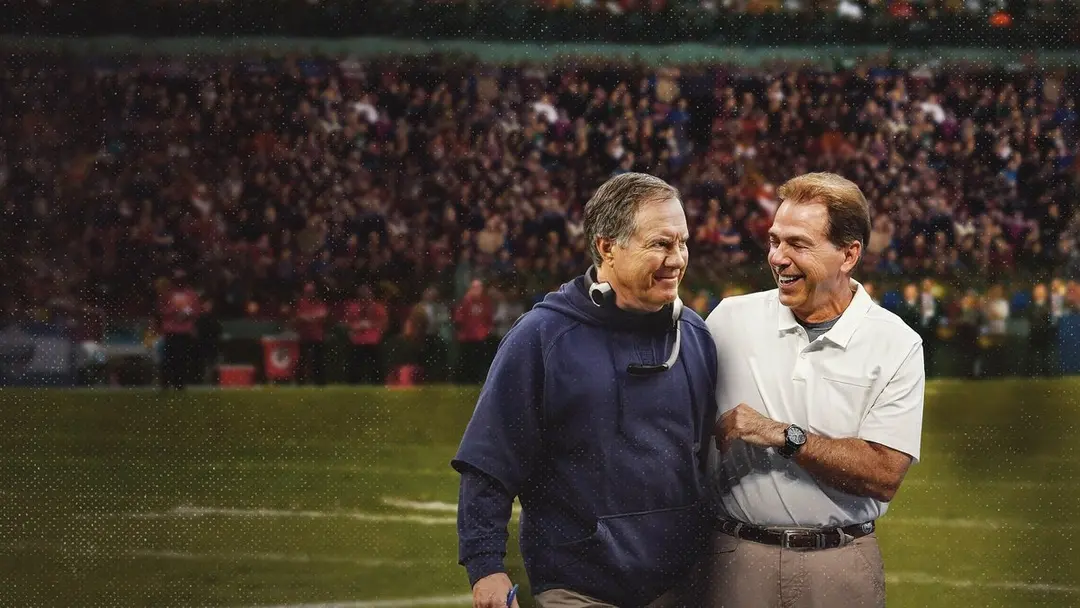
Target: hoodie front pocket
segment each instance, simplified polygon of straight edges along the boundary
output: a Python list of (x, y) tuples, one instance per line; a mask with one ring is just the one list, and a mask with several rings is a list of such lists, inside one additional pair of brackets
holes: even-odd
[(707, 538), (704, 511), (699, 504), (680, 507), (606, 516), (599, 519), (594, 534), (587, 538), (557, 547), (563, 558), (562, 567), (569, 582), (577, 583), (583, 589), (620, 601), (620, 605), (634, 605), (647, 603), (672, 587), (694, 564), (704, 551)]

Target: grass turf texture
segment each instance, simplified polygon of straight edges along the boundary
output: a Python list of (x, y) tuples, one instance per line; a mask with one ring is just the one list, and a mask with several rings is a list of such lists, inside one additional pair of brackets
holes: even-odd
[[(464, 571), (457, 565), (454, 514), (458, 478), (448, 466), (478, 393), (474, 388), (437, 387), (414, 391), (332, 388), (321, 390), (288, 388), (160, 394), (152, 391), (0, 391), (0, 604), (24, 606), (248, 606), (341, 602), (363, 607), (376, 600), (467, 595)], [(1076, 446), (1080, 421), (1080, 380), (1040, 381), (932, 382), (928, 385), (922, 463), (913, 468), (879, 531), (889, 579), (889, 606), (1080, 606), (1080, 551), (1075, 549), (1080, 516), (1080, 460)], [(523, 583), (523, 605), (530, 605), (513, 529), (508, 563), (513, 577)]]

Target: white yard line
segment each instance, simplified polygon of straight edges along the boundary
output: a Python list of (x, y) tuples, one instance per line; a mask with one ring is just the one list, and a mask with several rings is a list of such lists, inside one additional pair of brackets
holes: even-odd
[[(401, 509), (428, 512), (457, 513), (457, 505), (453, 503), (438, 501), (414, 501), (405, 499), (390, 497), (384, 497), (380, 501), (385, 505)], [(519, 515), (521, 506), (515, 502), (513, 506), (513, 512)]]
[[(263, 462), (226, 460), (169, 463), (169, 468), (220, 471), (291, 471), (321, 473), (348, 473), (385, 475), (446, 477), (457, 479), (460, 474), (450, 467), (410, 467), (364, 464), (275, 461)], [(1080, 481), (1063, 473), (1060, 479), (1044, 480), (1016, 479), (971, 479), (967, 480), (920, 478), (909, 478), (904, 481), (904, 486), (936, 487), (973, 486), (989, 486), (1023, 490), (1045, 488), (1074, 487), (1080, 486)], [(118, 461), (114, 456), (98, 456), (48, 458), (47, 464), (73, 468), (95, 468), (124, 466), (141, 467), (153, 467), (158, 461), (138, 460), (131, 462)], [(1015, 459), (1033, 466), (1062, 463), (1074, 465), (1077, 458), (1052, 454), (1043, 454)], [(40, 434), (30, 432), (20, 433), (16, 432), (8, 439), (25, 440), (40, 440)], [(151, 443), (153, 439), (123, 435), (116, 435), (120, 441), (136, 443)], [(956, 459), (955, 454), (943, 453), (931, 457), (937, 460)], [(64, 433), (64, 437), (75, 438), (82, 436), (75, 433)]]
[[(1028, 583), (1016, 581), (979, 581), (939, 577), (920, 572), (897, 572), (885, 574), (887, 583), (894, 585), (931, 585), (967, 589), (974, 588), (1061, 594), (1080, 594), (1080, 586), (1040, 583)], [(292, 604), (260, 607), (258, 608), (409, 608), (417, 606), (469, 605), (472, 599), (468, 594), (456, 596), (426, 597), (348, 602)]]
[[(348, 519), (365, 522), (413, 524), (429, 526), (456, 525), (457, 506), (453, 503), (438, 501), (412, 501), (400, 498), (384, 497), (381, 502), (386, 505), (401, 510), (412, 510), (420, 513), (386, 513), (355, 511), (287, 510), (282, 509), (181, 506), (163, 511), (117, 513), (81, 513), (73, 516), (77, 519), (156, 519), (212, 517), (265, 518)], [(1034, 531), (1043, 528), (1036, 523), (1020, 520), (926, 517), (909, 517), (886, 515), (878, 524), (883, 527), (894, 526), (917, 526), (997, 531), (1007, 529)], [(1054, 529), (1080, 529), (1080, 524), (1055, 524)], [(520, 505), (514, 504), (514, 514), (520, 516)], [(422, 513), (439, 513), (445, 515), (427, 515)]]
[(947, 527), (970, 529), (998, 530), (1008, 527), (1023, 526), (1022, 522), (1008, 522), (997, 520), (986, 520), (962, 518), (909, 517), (897, 517), (886, 515), (880, 521), (879, 526), (885, 527), (889, 525), (910, 526)]
[(214, 516), (221, 517), (256, 518), (284, 518), (291, 517), (315, 519), (330, 518), (341, 518), (380, 523), (407, 523), (423, 525), (456, 525), (456, 517), (437, 517), (406, 514), (406, 515), (349, 511), (336, 511), (257, 509), (198, 507), (182, 506), (161, 512), (86, 514), (77, 514), (76, 519), (108, 518), (141, 519), (193, 518)]
[[(350, 473), (388, 475), (408, 477), (425, 476), (458, 478), (459, 474), (451, 468), (414, 468), (391, 466), (352, 464), (332, 464), (289, 462), (203, 461), (199, 462), (169, 463), (169, 468), (220, 471), (289, 471), (319, 473)], [(72, 458), (50, 459), (49, 463), (74, 468), (95, 468), (114, 467), (126, 464), (109, 457), (88, 457), (86, 458)], [(154, 464), (148, 461), (138, 461), (127, 466), (150, 467)]]
[(260, 608), (407, 608), (423, 606), (453, 606), (472, 605), (472, 595), (456, 595), (450, 596), (419, 597), (383, 600), (319, 603), (292, 604), (257, 607)]
[[(966, 518), (909, 517), (886, 515), (881, 521), (881, 525), (886, 526), (892, 524), (903, 526), (950, 527), (955, 528), (997, 530), (1007, 528), (1038, 529), (1038, 525), (1028, 522), (1012, 520), (989, 520)], [(422, 502), (392, 497), (384, 497), (381, 502), (386, 505), (402, 509), (448, 513), (457, 513), (457, 504), (438, 501), (426, 501)], [(1076, 528), (1075, 524), (1055, 524), (1053, 529), (1068, 528)], [(515, 504), (515, 511), (519, 510), (519, 506)]]
[[(165, 550), (135, 550), (121, 552), (117, 555), (137, 558), (186, 560), (191, 561), (261, 561), (318, 564), (344, 564), (370, 568), (409, 568), (445, 562), (447, 560), (431, 558), (416, 560), (371, 559), (331, 556), (271, 553), (201, 553)], [(886, 582), (891, 585), (921, 585), (942, 586), (963, 589), (997, 589), (1011, 591), (1058, 594), (1080, 594), (1080, 586), (1049, 583), (1033, 583), (1018, 581), (982, 581), (942, 577), (915, 571), (886, 572)], [(414, 606), (436, 606), (467, 605), (471, 603), (471, 596), (467, 595), (422, 597), (382, 600), (353, 601), (347, 602), (290, 604), (258, 607), (258, 608), (407, 608)], [(3, 548), (4, 552), (17, 552), (27, 550), (59, 550), (43, 546), (20, 545)], [(91, 553), (106, 557), (111, 554), (107, 549)]]
[(993, 480), (995, 479), (965, 481), (922, 479), (908, 479), (903, 482), (903, 486), (911, 486), (947, 489), (956, 487), (965, 488), (969, 487), (974, 488), (990, 487), (1014, 490), (1033, 490), (1080, 486), (1080, 482), (1074, 479), (1064, 480), (1031, 481), (1017, 480)]
[(367, 568), (378, 568), (382, 567), (401, 568), (428, 566), (434, 564), (447, 563), (448, 559), (396, 560), (298, 554), (264, 553), (200, 553), (164, 550), (138, 550), (125, 552), (125, 555), (138, 558), (167, 559), (186, 561), (257, 561), (318, 564), (339, 564), (354, 565)]
[(386, 505), (403, 509), (422, 511), (453, 513), (457, 513), (457, 504), (438, 501), (414, 501), (405, 499), (390, 497), (384, 497), (381, 502)]
[(1070, 585), (1039, 583), (1030, 583), (1015, 581), (977, 581), (939, 577), (920, 572), (886, 572), (886, 580), (888, 584), (937, 585), (958, 588), (983, 588), (1050, 593), (1074, 594), (1080, 593), (1080, 586)]
[[(270, 553), (201, 553), (165, 550), (135, 550), (117, 553), (122, 556), (153, 559), (171, 559), (193, 561), (260, 561), (319, 564), (344, 564), (370, 568), (388, 567), (393, 568), (408, 568), (446, 562), (448, 560), (432, 558), (416, 560), (370, 559), (332, 556)], [(1017, 581), (982, 581), (948, 578), (915, 571), (886, 572), (887, 583), (894, 585), (936, 585), (957, 588), (996, 589), (1045, 593), (1080, 594), (1080, 586), (1048, 583), (1032, 583)], [(471, 596), (453, 596), (364, 601), (337, 603), (297, 604), (263, 608), (315, 608), (324, 606), (347, 607), (376, 607), (444, 605), (454, 605), (471, 601)], [(41, 545), (18, 545), (2, 548), (6, 552), (15, 552), (40, 550), (57, 551), (62, 549)], [(90, 553), (99, 556), (110, 556), (108, 549)]]
[(893, 524), (903, 526), (949, 527), (955, 528), (996, 530), (1009, 529), (1032, 530), (1045, 529), (1049, 530), (1070, 529), (1076, 529), (1079, 524), (1065, 523), (1056, 523), (1051, 526), (1042, 526), (1032, 522), (1020, 520), (1005, 520), (983, 519), (920, 517), (897, 517), (886, 515), (880, 521), (880, 526), (885, 527)]
[(69, 556), (76, 556), (100, 558), (127, 558), (190, 561), (240, 562), (244, 561), (307, 564), (339, 564), (369, 568), (423, 568), (455, 561), (453, 557), (440, 558), (402, 559), (365, 558), (342, 556), (278, 553), (232, 552), (198, 552), (171, 550), (156, 550), (146, 549), (126, 550), (122, 548), (96, 547), (75, 550), (59, 544), (37, 543), (23, 543), (9, 546), (0, 546), (0, 553), (12, 554), (21, 553), (63, 553)]

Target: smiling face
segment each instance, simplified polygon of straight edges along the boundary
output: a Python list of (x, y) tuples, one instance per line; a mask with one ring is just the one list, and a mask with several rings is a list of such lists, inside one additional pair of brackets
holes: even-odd
[(827, 206), (816, 201), (794, 202), (788, 200), (780, 205), (769, 233), (770, 249), (768, 259), (771, 271), (778, 285), (780, 302), (792, 310), (796, 316), (806, 322), (821, 322), (838, 317), (851, 301), (850, 276), (861, 254), (861, 243), (857, 240), (842, 248), (829, 240), (829, 218)]
[(598, 279), (610, 283), (616, 295), (616, 304), (623, 309), (644, 312), (655, 312), (676, 299), (679, 285), (685, 273), (688, 260), (687, 242), (689, 234), (683, 209), (679, 199), (671, 198), (665, 200), (642, 204), (634, 217), (634, 229), (629, 237), (622, 243), (612, 239), (597, 238), (597, 247), (603, 262), (598, 272)]

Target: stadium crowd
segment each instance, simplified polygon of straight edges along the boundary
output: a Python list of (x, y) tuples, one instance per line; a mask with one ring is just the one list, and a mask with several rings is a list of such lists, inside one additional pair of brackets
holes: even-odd
[[(323, 335), (307, 326), (343, 322), (353, 345), (381, 347), (396, 339), (395, 359), (433, 362), (457, 339), (470, 361), (482, 361), (519, 313), (587, 264), (582, 239), (582, 207), (596, 186), (617, 172), (642, 171), (661, 176), (681, 190), (692, 233), (686, 300), (705, 312), (725, 293), (764, 286), (765, 235), (777, 204), (773, 188), (791, 176), (813, 170), (835, 171), (856, 181), (872, 203), (873, 230), (860, 271), (894, 310), (902, 310), (904, 284), (929, 278), (938, 317), (971, 321), (983, 336), (1008, 314), (1017, 315), (1036, 283), (1053, 284), (1054, 316), (1080, 309), (1077, 190), (1080, 119), (1076, 109), (1077, 75), (863, 68), (843, 71), (694, 67), (653, 69), (604, 63), (494, 66), (455, 60), (322, 58), (310, 56), (164, 59), (113, 59), (21, 54), (0, 64), (0, 231), (3, 310), (14, 317), (74, 319), (83, 335), (97, 339), (110, 323), (168, 316), (166, 296), (176, 278), (196, 288), (204, 310), (221, 319), (287, 320), (313, 341)], [(484, 371), (480, 365), (461, 374), (474, 379)]]

